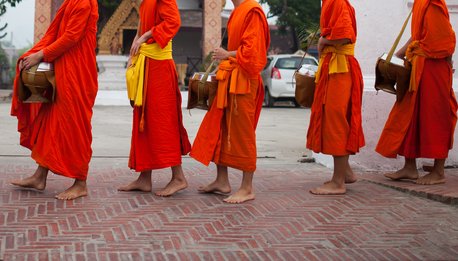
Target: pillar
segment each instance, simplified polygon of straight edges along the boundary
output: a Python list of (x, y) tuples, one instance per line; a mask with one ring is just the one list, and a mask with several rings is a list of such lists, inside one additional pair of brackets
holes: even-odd
[(203, 29), (203, 57), (204, 61), (213, 49), (214, 49), (220, 46), (221, 42), (221, 32), (222, 22), (221, 15), (222, 7), (224, 0), (204, 0)]
[(35, 0), (35, 8), (34, 31), (34, 41), (35, 43), (42, 38), (50, 24), (54, 16), (61, 4), (62, 4), (63, 0)]

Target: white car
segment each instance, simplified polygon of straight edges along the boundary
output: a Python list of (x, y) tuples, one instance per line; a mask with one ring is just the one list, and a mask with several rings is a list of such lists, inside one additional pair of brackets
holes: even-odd
[(265, 94), (264, 103), (266, 107), (272, 107), (276, 101), (293, 101), (296, 107), (300, 106), (295, 100), (295, 87), (294, 72), (300, 67), (304, 66), (311, 70), (315, 71), (317, 70), (318, 62), (313, 56), (306, 56), (300, 66), (300, 63), (303, 56), (291, 54), (283, 54), (281, 55), (269, 55), (267, 58), (267, 64), (261, 74), (265, 90)]

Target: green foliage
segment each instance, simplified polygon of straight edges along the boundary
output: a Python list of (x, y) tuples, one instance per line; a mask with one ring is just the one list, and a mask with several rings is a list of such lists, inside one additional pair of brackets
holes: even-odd
[(0, 65), (9, 65), (8, 57), (7, 56), (3, 48), (1, 46), (0, 49)]
[(9, 60), (4, 49), (0, 46), (0, 88), (10, 88), (11, 86), (11, 74), (12, 70), (11, 69)]
[(268, 4), (270, 9), (269, 12), (268, 17), (278, 17), (277, 24), (283, 32), (286, 28), (290, 28), (292, 32), (295, 32), (296, 36), (299, 40), (304, 40), (304, 35), (309, 35), (319, 24), (321, 5), (319, 0), (260, 0), (260, 3), (264, 3)]
[(321, 7), (320, 5), (320, 1), (316, 0), (260, 0), (260, 3), (267, 3), (270, 9), (269, 13), (269, 17), (278, 16), (277, 24), (281, 27), (285, 27), (289, 26), (296, 29), (300, 28), (304, 26), (308, 28), (313, 27), (319, 24), (320, 12)]
[(99, 8), (99, 15), (98, 28), (100, 31), (104, 27), (119, 5), (122, 1), (123, 0), (98, 0)]
[(310, 47), (313, 46), (317, 45), (319, 38), (320, 31), (318, 26), (308, 28), (304, 26), (305, 27), (300, 28), (297, 33), (299, 41), (301, 42), (301, 49), (306, 50)]
[(109, 9), (115, 10), (122, 1), (123, 0), (99, 0), (99, 5), (104, 7), (105, 8), (111, 8)]
[(23, 0), (0, 0), (0, 16), (4, 14), (5, 14), (5, 13), (7, 9), (7, 8), (8, 3), (11, 7), (15, 7), (17, 3), (21, 2)]
[[(6, 70), (7, 74), (11, 76), (12, 70), (9, 68), (11, 68), (9, 60), (3, 48), (2, 49), (0, 45), (0, 65), (1, 67), (0, 74), (2, 74), (0, 77), (3, 77), (3, 70)], [(6, 13), (8, 5), (11, 7), (15, 7), (21, 0), (0, 0), (0, 16), (4, 15)], [(4, 38), (7, 34), (6, 32), (2, 32), (7, 28), (8, 23), (7, 23), (0, 25), (0, 39)], [(6, 82), (10, 79), (7, 79), (0, 78), (0, 85), (9, 84), (11, 83)], [(6, 77), (10, 78), (11, 80), (11, 77)]]

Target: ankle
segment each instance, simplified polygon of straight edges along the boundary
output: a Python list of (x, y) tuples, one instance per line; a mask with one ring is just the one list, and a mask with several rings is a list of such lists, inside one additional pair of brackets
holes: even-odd
[(333, 185), (338, 188), (344, 188), (345, 186), (345, 179), (337, 179), (333, 177), (329, 183)]
[(38, 171), (34, 173), (31, 177), (32, 178), (35, 180), (40, 181), (46, 180), (47, 178), (47, 172)]
[(251, 186), (241, 186), (239, 189), (239, 191), (249, 194), (253, 193), (253, 187)]
[(151, 176), (151, 174), (147, 173), (141, 172), (138, 178), (137, 179), (138, 182), (143, 183), (152, 183)]
[(445, 177), (445, 171), (442, 169), (443, 170), (439, 169), (433, 169), (433, 170), (432, 172), (436, 174), (436, 175), (441, 177)]
[(83, 180), (75, 179), (74, 186), (77, 186), (85, 188), (87, 187), (87, 184), (85, 180)]
[(228, 172), (226, 171), (218, 171), (217, 174), (215, 181), (215, 183), (224, 184), (229, 183), (229, 179)]
[(417, 166), (416, 161), (406, 161), (404, 165), (403, 169), (411, 171), (417, 171)]
[(220, 187), (224, 187), (222, 188), (226, 187), (230, 188), (230, 183), (228, 181), (224, 180), (217, 180), (219, 179), (216, 180), (212, 183)]
[(416, 166), (405, 166), (404, 169), (405, 170), (413, 172), (417, 172), (418, 170)]
[(174, 181), (182, 183), (187, 183), (187, 181), (185, 177), (183, 176), (173, 176), (172, 179), (172, 181)]

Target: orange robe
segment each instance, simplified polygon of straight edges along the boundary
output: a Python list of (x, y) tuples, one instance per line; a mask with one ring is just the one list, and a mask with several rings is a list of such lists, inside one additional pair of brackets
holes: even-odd
[(238, 50), (236, 57), (221, 62), (217, 75), (219, 82), (217, 96), (202, 122), (190, 153), (191, 157), (206, 165), (212, 161), (219, 165), (227, 166), (249, 172), (254, 172), (256, 168), (256, 137), (255, 132), (261, 109), (264, 95), (264, 91), (260, 74), (266, 63), (267, 50), (270, 43), (270, 36), (267, 21), (262, 9), (255, 0), (247, 0), (234, 9), (228, 23), (228, 51)]
[(452, 86), (452, 69), (447, 59), (453, 54), (456, 42), (455, 35), (450, 23), (446, 2), (442, 0), (416, 0), (413, 7), (412, 26), (412, 42), (407, 49), (407, 58), (412, 62), (412, 72), (410, 90), (402, 100), (395, 103), (384, 128), (375, 151), (386, 157), (395, 158), (398, 154), (409, 158), (427, 158), (444, 159), (448, 157), (448, 151), (452, 148), (454, 131), (457, 118), (457, 105)]
[[(131, 146), (129, 162), (129, 167), (137, 171), (143, 171), (181, 165), (181, 156), (189, 153), (191, 147), (187, 133), (182, 123), (181, 94), (179, 90), (174, 60), (156, 60), (147, 58), (146, 63), (144, 85), (144, 108), (135, 107), (133, 113), (133, 124)], [(144, 0), (140, 7), (140, 36), (151, 29), (152, 37), (147, 42), (148, 44), (157, 43), (163, 48), (171, 41), (178, 31), (181, 23), (178, 8), (175, 0)], [(144, 113), (144, 130), (140, 131), (140, 124), (142, 113)]]
[(32, 158), (41, 166), (48, 168), (54, 173), (81, 180), (86, 180), (92, 152), (91, 145), (92, 139), (91, 128), (92, 108), (94, 104), (98, 88), (95, 52), (98, 14), (98, 5), (96, 0), (67, 0), (62, 5), (44, 36), (33, 48), (23, 55), (20, 59), (38, 51), (43, 50), (45, 62), (53, 62), (56, 78), (56, 94), (54, 103), (38, 104), (26, 104), (18, 100), (18, 83), (19, 71), (17, 67), (11, 113), (18, 118), (18, 130), (20, 134), (20, 144), (30, 149)]
[[(317, 153), (322, 153), (337, 156), (341, 156), (358, 153), (361, 147), (365, 144), (362, 127), (361, 110), (363, 85), (361, 69), (357, 61), (353, 55), (346, 55), (348, 72), (334, 73), (330, 73), (329, 66), (333, 53), (322, 54), (321, 61), (322, 65), (320, 74), (315, 91), (314, 102), (311, 109), (311, 115), (310, 124), (307, 135), (307, 148)], [(347, 0), (324, 0), (322, 7), (320, 25), (321, 35), (329, 40), (346, 39), (350, 39), (351, 43), (355, 43), (357, 35), (355, 13), (353, 8)]]

